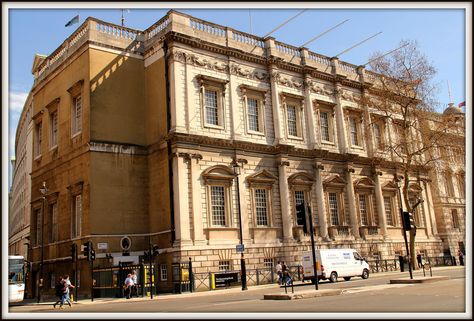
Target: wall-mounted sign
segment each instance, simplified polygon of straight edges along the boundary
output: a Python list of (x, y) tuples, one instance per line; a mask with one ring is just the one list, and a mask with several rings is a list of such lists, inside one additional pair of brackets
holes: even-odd
[(236, 252), (239, 253), (243, 253), (244, 251), (244, 244), (238, 244), (240, 245), (236, 245)]
[(107, 250), (108, 248), (108, 243), (97, 243), (97, 249), (100, 250)]

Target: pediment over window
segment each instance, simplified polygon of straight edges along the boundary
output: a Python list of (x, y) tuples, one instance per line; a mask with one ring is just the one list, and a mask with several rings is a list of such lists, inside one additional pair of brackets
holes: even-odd
[(423, 190), (421, 186), (417, 183), (413, 183), (409, 184), (409, 192), (417, 194), (422, 192)]
[(263, 185), (271, 185), (275, 183), (278, 179), (277, 177), (266, 170), (263, 170), (259, 172), (249, 176), (246, 179), (249, 185), (254, 185), (258, 184)]
[(363, 177), (354, 181), (354, 188), (370, 188), (370, 189), (375, 187), (375, 184), (373, 180), (367, 177)]
[(202, 174), (203, 179), (206, 183), (217, 182), (227, 182), (229, 185), (235, 177), (233, 170), (229, 167), (221, 165), (215, 165), (205, 170)]
[(398, 188), (398, 187), (395, 182), (391, 181), (388, 182), (383, 185), (382, 184), (382, 189), (387, 190), (397, 190)]
[(301, 172), (293, 174), (288, 178), (288, 183), (291, 185), (299, 185), (312, 186), (312, 185), (314, 181), (313, 177), (309, 174), (305, 172)]
[(324, 186), (332, 186), (341, 187), (345, 186), (346, 182), (343, 178), (336, 174), (337, 175), (332, 175), (324, 180), (323, 183)]

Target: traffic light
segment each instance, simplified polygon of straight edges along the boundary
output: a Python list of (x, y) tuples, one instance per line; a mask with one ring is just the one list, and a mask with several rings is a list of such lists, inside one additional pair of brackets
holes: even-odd
[(89, 241), (83, 244), (83, 254), (87, 259), (89, 262), (91, 259), (91, 257), (92, 243)]
[(303, 227), (303, 231), (306, 235), (308, 232), (308, 230), (306, 216), (306, 212), (305, 203), (303, 202), (297, 205), (296, 206), (296, 215), (297, 225), (302, 225)]
[(159, 247), (156, 245), (154, 245), (152, 249), (152, 254), (153, 256), (157, 256), (159, 253)]
[(71, 244), (71, 250), (70, 248), (71, 254), (71, 256), (73, 263), (76, 259), (76, 254), (77, 248), (76, 244)]
[(96, 256), (95, 250), (91, 249), (90, 252), (90, 260), (93, 261), (97, 258), (96, 257), (95, 254)]
[(412, 229), (416, 229), (416, 226), (413, 213), (408, 212), (404, 211), (403, 214), (403, 226), (405, 231), (409, 231)]

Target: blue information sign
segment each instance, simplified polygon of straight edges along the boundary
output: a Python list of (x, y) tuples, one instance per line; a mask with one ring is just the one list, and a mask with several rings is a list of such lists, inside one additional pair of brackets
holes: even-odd
[(244, 251), (244, 245), (242, 244), (238, 244), (240, 245), (236, 245), (236, 252), (239, 253), (243, 253)]

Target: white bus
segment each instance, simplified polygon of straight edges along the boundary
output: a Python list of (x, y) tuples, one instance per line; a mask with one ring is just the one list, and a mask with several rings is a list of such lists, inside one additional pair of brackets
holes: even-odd
[(18, 302), (23, 301), (24, 297), (25, 286), (24, 271), (24, 256), (9, 256), (9, 298), (9, 302)]

